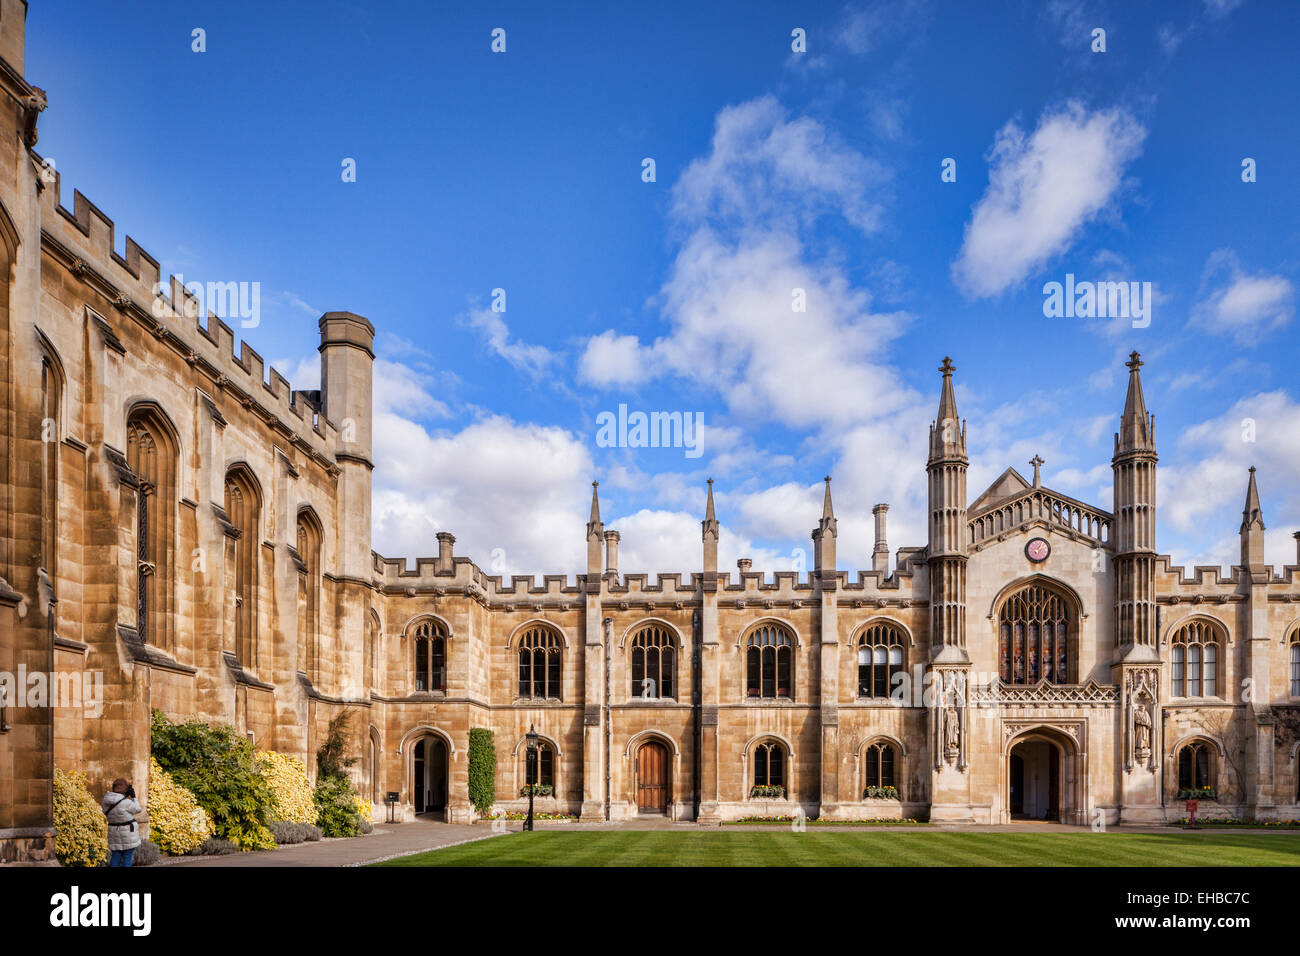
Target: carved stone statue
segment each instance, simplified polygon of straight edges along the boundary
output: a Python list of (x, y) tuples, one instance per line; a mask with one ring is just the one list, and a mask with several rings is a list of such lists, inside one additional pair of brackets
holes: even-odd
[(950, 700), (944, 710), (944, 737), (945, 755), (950, 756), (956, 756), (959, 751), (960, 727), (958, 710), (954, 702)]
[(1140, 760), (1145, 760), (1150, 754), (1152, 719), (1146, 702), (1142, 699), (1134, 709), (1134, 722), (1136, 757)]

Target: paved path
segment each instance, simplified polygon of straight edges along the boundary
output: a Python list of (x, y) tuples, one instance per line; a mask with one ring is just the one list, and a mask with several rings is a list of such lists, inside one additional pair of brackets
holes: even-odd
[(376, 824), (372, 833), (361, 837), (332, 839), (287, 846), (273, 850), (208, 857), (165, 859), (161, 865), (186, 867), (194, 866), (241, 867), (283, 866), (316, 867), (357, 866), (397, 856), (437, 849), (459, 843), (498, 836), (486, 825), (458, 825), (418, 820), (399, 824)]

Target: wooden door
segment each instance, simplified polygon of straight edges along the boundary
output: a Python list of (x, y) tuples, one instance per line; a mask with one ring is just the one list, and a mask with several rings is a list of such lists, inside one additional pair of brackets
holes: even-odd
[(666, 811), (669, 795), (668, 760), (667, 748), (657, 742), (647, 742), (638, 749), (636, 760), (637, 790), (637, 804), (639, 812), (662, 813)]

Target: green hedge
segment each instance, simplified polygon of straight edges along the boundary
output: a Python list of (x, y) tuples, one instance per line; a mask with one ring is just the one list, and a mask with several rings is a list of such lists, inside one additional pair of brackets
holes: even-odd
[(468, 771), (469, 799), (481, 816), (487, 815), (495, 802), (495, 789), (496, 757), (493, 731), (483, 728), (471, 728), (469, 738)]

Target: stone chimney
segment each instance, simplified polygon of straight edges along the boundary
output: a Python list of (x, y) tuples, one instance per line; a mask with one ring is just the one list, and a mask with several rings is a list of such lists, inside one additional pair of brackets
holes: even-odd
[(436, 569), (437, 573), (454, 573), (454, 567), (453, 546), (455, 542), (454, 536), (447, 532), (439, 532), (436, 536), (438, 541), (439, 551)]
[(742, 558), (737, 560), (737, 566), (741, 574), (742, 575), (750, 571), (752, 564), (752, 559), (748, 558)]
[(605, 574), (618, 576), (618, 546), (620, 539), (619, 532), (611, 529), (604, 532), (604, 539), (606, 547), (606, 561)]
[(875, 521), (875, 539), (872, 557), (873, 570), (883, 575), (888, 573), (890, 560), (889, 549), (886, 533), (886, 516), (889, 506), (883, 502), (873, 506), (873, 514)]

